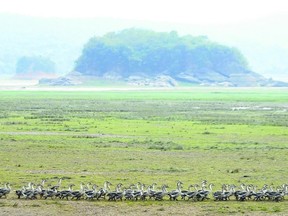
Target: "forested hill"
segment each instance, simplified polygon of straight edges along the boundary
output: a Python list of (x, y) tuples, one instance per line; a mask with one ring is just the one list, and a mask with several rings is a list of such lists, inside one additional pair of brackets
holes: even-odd
[(76, 62), (75, 71), (79, 72), (83, 75), (93, 76), (110, 79), (124, 79), (129, 80), (136, 77), (140, 79), (144, 78), (169, 77), (169, 80), (194, 83), (199, 84), (216, 84), (234, 86), (252, 86), (267, 85), (267, 80), (260, 75), (250, 71), (245, 57), (235, 48), (228, 47), (211, 41), (205, 36), (194, 37), (189, 35), (185, 36), (179, 36), (176, 32), (160, 33), (146, 30), (132, 29), (128, 29), (118, 32), (109, 33), (101, 37), (92, 37), (85, 46), (81, 55)]

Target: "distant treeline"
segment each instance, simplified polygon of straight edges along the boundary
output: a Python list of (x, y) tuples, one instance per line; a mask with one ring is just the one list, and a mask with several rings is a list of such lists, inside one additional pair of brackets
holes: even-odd
[(16, 69), (16, 73), (19, 74), (34, 72), (38, 72), (53, 73), (55, 72), (55, 63), (53, 62), (49, 59), (44, 57), (38, 56), (22, 56), (17, 62)]
[(127, 77), (137, 74), (144, 74), (148, 76), (154, 76), (160, 74), (168, 75), (172, 77), (177, 77), (177, 74), (184, 73), (192, 74), (211, 73), (216, 73), (224, 77), (228, 77), (232, 73), (244, 73), (249, 70), (247, 62), (243, 55), (235, 48), (228, 47), (211, 41), (205, 36), (194, 37), (189, 35), (185, 36), (180, 36), (174, 31), (167, 33), (160, 33), (146, 30), (132, 29), (127, 29), (122, 31), (109, 33), (101, 37), (94, 37), (90, 39), (83, 49), (82, 54), (76, 62), (75, 70), (86, 75), (91, 75), (102, 76), (108, 73), (117, 74), (123, 77)]

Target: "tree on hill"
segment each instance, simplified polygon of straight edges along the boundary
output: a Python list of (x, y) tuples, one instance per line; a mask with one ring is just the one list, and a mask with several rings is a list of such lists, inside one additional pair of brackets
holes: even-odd
[(203, 36), (196, 37), (190, 36), (179, 37), (177, 32), (163, 33), (158, 33), (146, 30), (131, 29), (127, 29), (122, 31), (109, 33), (101, 37), (92, 37), (84, 47), (82, 54), (76, 62), (75, 70), (85, 75), (103, 76), (106, 72), (117, 72), (123, 77), (127, 77), (131, 75), (141, 73), (149, 76), (153, 76), (159, 74), (164, 74), (174, 76), (180, 73), (205, 73), (205, 71), (214, 71), (228, 77), (230, 73), (248, 71), (248, 65), (244, 57), (237, 49), (224, 46), (210, 41), (207, 37)]

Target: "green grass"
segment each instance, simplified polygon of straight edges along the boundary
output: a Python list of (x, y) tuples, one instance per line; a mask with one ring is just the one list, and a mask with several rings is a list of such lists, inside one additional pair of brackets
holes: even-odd
[[(173, 189), (177, 180), (181, 179), (186, 187), (192, 183), (199, 183), (204, 179), (214, 183), (218, 190), (223, 182), (238, 185), (243, 182), (259, 185), (268, 184), (279, 185), (287, 182), (288, 122), (288, 95), (287, 89), (258, 88), (254, 89), (200, 88), (184, 88), (176, 90), (102, 91), (81, 92), (73, 91), (4, 91), (0, 92), (0, 156), (1, 160), (0, 173), (0, 183), (8, 181), (17, 189), (31, 181), (38, 183), (43, 178), (48, 178), (50, 184), (56, 184), (56, 177), (68, 177), (63, 182), (64, 187), (70, 183), (91, 182), (101, 185), (106, 179), (115, 184), (122, 182), (125, 186), (139, 181), (149, 184), (155, 182), (159, 184), (166, 183)], [(228, 208), (221, 204), (221, 208), (209, 201), (209, 213), (231, 213), (238, 212), (240, 207), (242, 212), (288, 212), (286, 201), (269, 207), (264, 203), (249, 202), (244, 204), (235, 202)], [(158, 211), (165, 211), (165, 207), (157, 206)], [(197, 203), (200, 209), (203, 203)]]
[[(22, 101), (33, 99), (39, 100), (44, 99), (51, 99), (55, 100), (60, 99), (87, 100), (126, 100), (141, 101), (146, 99), (151, 100), (167, 100), (171, 101), (188, 100), (213, 101), (234, 101), (239, 102), (243, 101), (248, 102), (287, 102), (288, 98), (287, 92), (287, 88), (214, 88), (196, 87), (188, 88), (164, 89), (152, 90), (148, 88), (146, 90), (134, 88), (128, 90), (124, 87), (120, 87), (116, 90), (101, 91), (101, 88), (97, 91), (89, 90), (89, 88), (84, 88), (87, 90), (78, 90), (74, 88), (71, 92), (68, 87), (66, 91), (44, 91), (39, 88), (39, 91), (4, 91), (0, 92), (0, 96), (4, 99), (19, 99)], [(107, 86), (103, 85), (104, 89)]]

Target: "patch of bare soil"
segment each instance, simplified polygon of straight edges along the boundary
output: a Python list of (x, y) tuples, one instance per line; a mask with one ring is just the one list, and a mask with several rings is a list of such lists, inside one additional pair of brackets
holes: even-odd
[(137, 215), (160, 215), (200, 215), (200, 211), (191, 205), (189, 208), (182, 208), (181, 205), (163, 206), (161, 204), (157, 205), (143, 205), (143, 203), (129, 205), (129, 203), (120, 202), (94, 201), (81, 201), (51, 200), (0, 200), (0, 209), (1, 213), (0, 215), (6, 216), (28, 216), (26, 215), (32, 216), (41, 215), (45, 216), (56, 215), (66, 216), (71, 215), (97, 215), (101, 216), (103, 215), (107, 216), (122, 215), (132, 216)]
[[(178, 202), (158, 202), (154, 204), (143, 202), (136, 203), (132, 201), (128, 202), (127, 201), (119, 202), (97, 201), (88, 201), (80, 200), (82, 201), (68, 200), (36, 200), (0, 199), (0, 216), (39, 216), (37, 215), (47, 216), (62, 215), (60, 216), (83, 215), (113, 216), (117, 215), (133, 216), (156, 215), (156, 216), (179, 215), (230, 215), (230, 213), (218, 213), (214, 206), (212, 210), (208, 202), (199, 204), (191, 202), (180, 201)], [(285, 215), (285, 213), (278, 212), (273, 214), (271, 213), (257, 212), (237, 213), (233, 212), (233, 215), (254, 215), (258, 216), (267, 215)]]
[(0, 131), (0, 134), (15, 135), (32, 135), (39, 136), (37, 135), (48, 136), (72, 136), (75, 138), (97, 138), (101, 137), (116, 138), (133, 138), (134, 136), (123, 135), (107, 134), (74, 134), (62, 132), (51, 132), (33, 131)]

